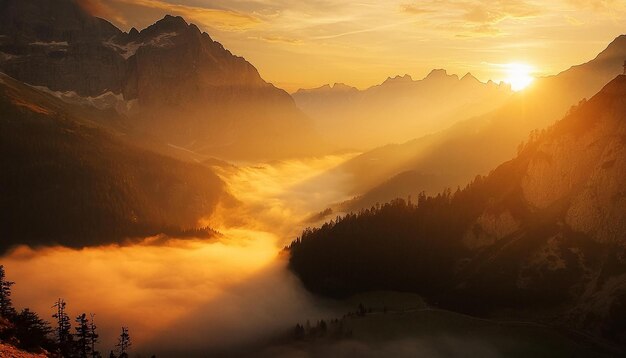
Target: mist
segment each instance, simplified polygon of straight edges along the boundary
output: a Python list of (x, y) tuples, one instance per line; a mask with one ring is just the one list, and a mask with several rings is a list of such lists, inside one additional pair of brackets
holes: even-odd
[(219, 236), (210, 240), (169, 238), (164, 236), (149, 237), (137, 242), (80, 249), (59, 247), (39, 248), (19, 247), (1, 259), (11, 280), (17, 282), (13, 290), (13, 300), (18, 308), (29, 307), (51, 322), (52, 305), (57, 298), (66, 299), (71, 319), (84, 312), (96, 314), (95, 321), (101, 334), (99, 350), (105, 355), (114, 348), (121, 326), (128, 326), (133, 343), (133, 352), (148, 355), (155, 354), (160, 357), (204, 356), (209, 352), (229, 352), (264, 342), (286, 332), (296, 324), (311, 319), (332, 317), (338, 313), (331, 310), (329, 305), (311, 296), (292, 273), (286, 269), (286, 256), (280, 252), (308, 223), (307, 218), (325, 208), (328, 203), (347, 198), (342, 188), (346, 178), (339, 174), (332, 176), (319, 174), (337, 166), (354, 155), (349, 154), (224, 169), (219, 174), (228, 183), (228, 189), (240, 202), (236, 205), (222, 205), (198, 224), (210, 226), (220, 232)]

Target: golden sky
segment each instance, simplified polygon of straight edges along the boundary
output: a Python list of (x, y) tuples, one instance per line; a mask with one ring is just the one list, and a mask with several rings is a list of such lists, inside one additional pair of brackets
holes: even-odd
[(618, 35), (626, 33), (626, 0), (424, 0), (418, 1), (342, 0), (83, 0), (98, 14), (126, 30), (135, 27), (142, 29), (167, 14), (180, 15), (197, 25), (235, 54), (243, 56), (257, 67), (264, 79), (290, 91), (302, 87), (315, 87), (328, 83), (342, 82), (362, 88), (377, 84), (390, 76), (408, 74), (421, 79), (433, 68), (443, 68), (460, 75), (470, 72), (483, 81), (490, 79), (498, 81), (505, 77), (503, 63), (520, 62), (532, 65), (539, 75), (553, 74), (591, 59)]

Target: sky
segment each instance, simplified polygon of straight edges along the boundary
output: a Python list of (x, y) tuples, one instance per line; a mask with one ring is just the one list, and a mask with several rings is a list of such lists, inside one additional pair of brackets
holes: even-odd
[(443, 68), (461, 76), (469, 71), (482, 81), (505, 79), (507, 63), (525, 63), (532, 67), (534, 76), (555, 74), (572, 66), (592, 59), (616, 37), (626, 32), (626, 0), (419, 0), (382, 1), (378, 0), (87, 0), (80, 0), (96, 14), (109, 20), (125, 31), (133, 27), (141, 30), (167, 14), (178, 15), (197, 25), (235, 54), (244, 57), (257, 68), (265, 80), (289, 91), (335, 83), (345, 83), (362, 89), (380, 83), (388, 77), (409, 74), (415, 79), (424, 78), (433, 68)]

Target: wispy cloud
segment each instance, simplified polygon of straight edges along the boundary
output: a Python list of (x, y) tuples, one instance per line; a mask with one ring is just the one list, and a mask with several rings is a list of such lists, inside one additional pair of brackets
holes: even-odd
[(289, 38), (290, 37), (277, 36), (267, 35), (269, 36), (266, 36), (250, 37), (253, 38), (272, 43), (297, 44), (301, 44), (303, 42), (301, 39)]
[(623, 0), (567, 0), (568, 3), (574, 6), (579, 8), (605, 11), (626, 10), (626, 5)]
[(108, 19), (124, 25), (126, 25), (127, 21), (123, 14), (110, 6), (109, 4), (103, 2), (103, 0), (77, 0), (78, 5), (82, 8), (87, 12), (97, 17)]
[[(255, 27), (263, 21), (255, 15), (228, 9), (223, 9), (200, 6), (192, 6), (172, 3), (160, 0), (111, 0), (114, 2), (125, 4), (156, 10), (160, 10), (170, 14), (183, 16), (190, 21), (202, 26), (223, 31), (243, 31)], [(86, 0), (90, 2), (95, 0)]]
[(432, 0), (401, 5), (401, 11), (406, 14), (430, 16), (437, 19), (437, 28), (457, 32), (457, 36), (468, 37), (472, 35), (481, 35), (496, 36), (502, 33), (498, 26), (502, 22), (509, 19), (519, 20), (531, 18), (541, 14), (541, 8), (533, 3), (522, 0), (496, 0), (487, 2), (478, 0), (455, 1), (451, 0)]
[(421, 7), (419, 5), (415, 4), (402, 4), (401, 7), (401, 11), (404, 12), (411, 14), (418, 15), (432, 13), (434, 12), (434, 10)]
[[(621, 0), (303, 0), (79, 0), (96, 6), (93, 11), (120, 24), (113, 16), (122, 16), (129, 26), (148, 26), (166, 13), (182, 16), (206, 31), (232, 51), (250, 60), (267, 80), (276, 83), (290, 83), (289, 87), (315, 87), (326, 83), (343, 82), (365, 88), (395, 73), (409, 73), (417, 77), (427, 74), (432, 67), (447, 66), (451, 72), (466, 72), (470, 67), (483, 61), (500, 62), (519, 60), (535, 63), (544, 71), (560, 70), (594, 57), (600, 49), (622, 31), (626, 15), (626, 1)], [(484, 81), (498, 75), (490, 66), (471, 70)], [(117, 15), (105, 15), (107, 8), (119, 11)]]

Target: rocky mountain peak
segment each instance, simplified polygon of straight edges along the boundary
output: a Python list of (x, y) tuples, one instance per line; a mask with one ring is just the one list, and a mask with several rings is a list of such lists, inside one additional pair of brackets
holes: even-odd
[(608, 60), (612, 58), (619, 57), (624, 57), (626, 60), (626, 35), (620, 35), (611, 42), (604, 51), (601, 52), (596, 58), (596, 60)]
[(358, 91), (358, 89), (354, 87), (347, 85), (343, 83), (335, 83), (332, 87), (333, 90), (338, 91)]
[(448, 77), (447, 71), (444, 69), (433, 69), (426, 77), (425, 79), (439, 79)]
[(477, 78), (470, 73), (469, 72), (461, 78), (461, 81), (468, 82), (480, 82)]
[(188, 24), (182, 17), (178, 16), (166, 15), (163, 19), (159, 20), (154, 24), (147, 28), (146, 30), (157, 30), (161, 32), (182, 31), (188, 28)]
[(392, 84), (409, 83), (413, 82), (413, 80), (411, 76), (407, 74), (403, 76), (398, 75), (392, 78), (393, 77), (389, 77), (385, 80), (383, 84)]
[(626, 98), (626, 75), (620, 75), (610, 82), (600, 91), (599, 95), (601, 96), (622, 97)]

